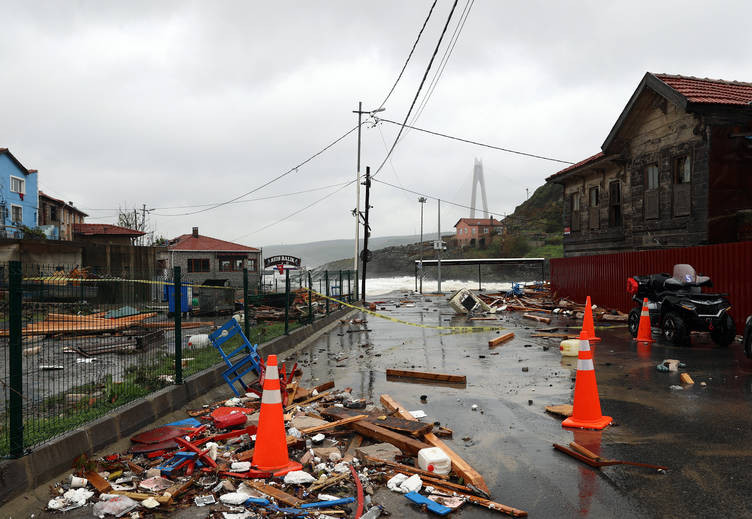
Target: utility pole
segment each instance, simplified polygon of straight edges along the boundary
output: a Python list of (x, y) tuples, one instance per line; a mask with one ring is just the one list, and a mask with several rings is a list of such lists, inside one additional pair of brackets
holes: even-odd
[(371, 185), (370, 174), (370, 167), (366, 167), (366, 176), (365, 185), (366, 189), (365, 200), (364, 240), (364, 246), (361, 253), (362, 265), (362, 280), (361, 299), (364, 304), (366, 300), (366, 277), (367, 263), (369, 259), (370, 253), (368, 249), (368, 239), (370, 235), (369, 219), (370, 199), (370, 189)]
[(441, 254), (442, 246), (440, 226), (440, 198), (438, 201), (438, 226), (437, 259), (437, 271), (438, 287), (437, 291), (440, 295), (441, 291)]
[(358, 259), (359, 255), (359, 238), (360, 216), (360, 194), (361, 176), (360, 172), (361, 162), (361, 138), (362, 116), (362, 102), (359, 102), (357, 111), (358, 117), (357, 158), (357, 171), (356, 194), (355, 227), (355, 241), (354, 248), (353, 269), (355, 273), (356, 285), (357, 288)]
[(423, 211), (424, 205), (427, 200), (425, 197), (419, 197), (418, 201), (420, 204), (421, 211), (420, 226), (420, 247), (419, 245), (420, 252), (419, 275), (419, 293), (423, 294), (422, 293), (423, 266)]
[[(146, 204), (143, 204), (142, 209), (142, 226), (141, 231), (146, 232), (146, 226), (145, 222), (146, 214)], [(142, 235), (141, 240), (141, 245), (145, 245), (145, 235)]]

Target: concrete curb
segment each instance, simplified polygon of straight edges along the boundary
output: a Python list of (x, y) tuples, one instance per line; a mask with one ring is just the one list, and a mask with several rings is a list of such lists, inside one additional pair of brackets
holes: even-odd
[[(23, 458), (0, 461), (0, 506), (26, 491), (32, 489), (70, 469), (75, 459), (84, 453), (89, 455), (129, 435), (168, 413), (180, 409), (188, 402), (225, 383), (221, 375), (225, 367), (223, 362), (184, 379), (184, 384), (170, 386), (127, 404), (100, 418), (39, 446)], [(278, 337), (259, 346), (259, 351), (263, 356), (297, 350), (301, 343), (321, 333), (353, 310), (345, 308), (333, 312), (308, 326), (294, 330), (288, 335)]]

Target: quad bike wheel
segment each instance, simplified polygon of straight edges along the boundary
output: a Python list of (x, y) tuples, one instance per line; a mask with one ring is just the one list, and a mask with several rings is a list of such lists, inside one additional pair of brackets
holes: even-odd
[(662, 328), (663, 338), (667, 341), (679, 346), (686, 345), (689, 341), (688, 331), (685, 323), (681, 316), (675, 312), (668, 312), (663, 319)]
[(630, 333), (633, 338), (636, 338), (638, 334), (639, 324), (640, 319), (641, 315), (641, 307), (635, 307), (629, 312), (628, 321), (628, 328)]
[(745, 338), (744, 349), (745, 355), (746, 353), (747, 358), (752, 358), (752, 333), (748, 333)]
[(732, 317), (726, 313), (716, 326), (715, 326), (711, 332), (711, 339), (717, 344), (722, 347), (727, 347), (735, 340), (736, 332), (735, 324)]

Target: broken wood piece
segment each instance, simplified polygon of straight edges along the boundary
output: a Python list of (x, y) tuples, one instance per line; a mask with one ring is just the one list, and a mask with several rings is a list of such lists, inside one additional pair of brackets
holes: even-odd
[(453, 430), (449, 428), (441, 426), (439, 426), (433, 431), (435, 435), (441, 438), (447, 438), (451, 439), (453, 436)]
[[(593, 467), (598, 468), (606, 466), (621, 465), (626, 465), (635, 466), (659, 470), (668, 470), (668, 467), (657, 465), (620, 460), (611, 460), (598, 457), (594, 459), (589, 456), (580, 453), (559, 444), (553, 444), (555, 449), (568, 455)], [(594, 454), (591, 451), (590, 454)]]
[[(364, 419), (370, 422), (388, 429), (409, 434), (415, 437), (420, 437), (424, 434), (429, 432), (433, 429), (433, 424), (391, 416), (377, 416), (373, 414)], [(332, 407), (321, 409), (321, 414), (326, 418), (337, 420), (358, 415), (358, 411), (346, 408)]]
[(250, 480), (245, 482), (247, 485), (252, 487), (268, 496), (273, 497), (279, 501), (288, 505), (296, 507), (304, 502), (296, 497), (276, 488), (256, 480)]
[[(433, 433), (426, 433), (423, 439), (432, 446), (441, 448), (447, 456), (449, 456), (452, 462), (452, 470), (466, 482), (470, 483), (485, 492), (491, 493), (483, 477), (471, 466)], [(399, 415), (408, 420), (416, 420), (407, 410), (391, 397), (387, 394), (383, 394), (380, 398), (381, 403), (388, 411), (396, 410)]]
[(424, 476), (428, 476), (442, 480), (448, 480), (449, 476), (445, 475), (441, 475), (430, 472), (414, 467), (409, 466), (395, 462), (369, 456), (364, 456), (364, 460), (369, 463), (384, 465), (394, 469), (412, 474), (418, 474)]
[(360, 447), (362, 443), (364, 438), (359, 434), (354, 434), (352, 437), (344, 454), (344, 458), (351, 457), (355, 457), (356, 449)]
[(334, 388), (335, 384), (333, 380), (326, 382), (315, 387), (312, 391), (316, 391), (320, 393), (327, 390)]
[(118, 495), (125, 496), (140, 502), (151, 497), (161, 504), (170, 504), (172, 497), (170, 496), (163, 496), (144, 493), (136, 492), (111, 490), (107, 493)]
[(539, 322), (544, 322), (542, 323), (550, 324), (551, 320), (551, 318), (538, 316), (527, 313), (524, 313), (522, 317), (528, 319), (533, 320)]
[(488, 346), (490, 347), (494, 347), (499, 345), (515, 337), (515, 334), (512, 332), (508, 332), (490, 340), (489, 339)]
[(291, 404), (284, 408), (285, 412), (289, 411), (299, 406), (303, 406), (320, 399), (328, 395), (328, 392), (324, 392), (309, 398), (301, 402)]
[(84, 474), (84, 476), (92, 485), (98, 492), (103, 493), (108, 493), (111, 489), (111, 484), (96, 472), (94, 471), (89, 471)]
[(385, 428), (363, 420), (348, 424), (352, 429), (363, 436), (383, 442), (390, 443), (401, 450), (403, 453), (407, 453), (411, 455), (416, 455), (421, 449), (430, 447), (430, 445), (411, 437), (403, 435)]
[(344, 425), (360, 420), (367, 417), (369, 415), (361, 414), (360, 415), (356, 415), (325, 424), (304, 429), (300, 431), (303, 434), (310, 434)]
[(682, 383), (691, 385), (695, 383), (694, 382), (690, 375), (687, 373), (681, 373), (680, 375), (680, 379)]
[(480, 497), (470, 493), (444, 486), (443, 482), (434, 481), (429, 485), (446, 492), (460, 495), (468, 501), (491, 510), (497, 511), (513, 517), (527, 517), (528, 515), (526, 511), (518, 509)]
[(328, 477), (324, 480), (315, 482), (309, 487), (307, 491), (310, 494), (316, 491), (321, 490), (338, 483), (343, 480), (351, 477), (351, 473), (347, 472), (334, 476)]
[(599, 461), (601, 460), (601, 457), (583, 446), (575, 442), (570, 442), (569, 446), (574, 450), (579, 453), (588, 457), (594, 460)]
[(448, 382), (466, 384), (466, 376), (424, 372), (393, 369), (386, 369), (386, 375), (388, 376), (410, 378), (415, 378), (425, 380)]
[(558, 405), (551, 405), (545, 407), (545, 411), (554, 415), (566, 418), (572, 416), (573, 412), (573, 405), (569, 404), (562, 404)]

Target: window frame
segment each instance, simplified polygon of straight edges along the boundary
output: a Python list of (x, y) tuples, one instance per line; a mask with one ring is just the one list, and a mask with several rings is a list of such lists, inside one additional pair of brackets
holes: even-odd
[[(675, 185), (692, 184), (692, 165), (690, 155), (689, 153), (684, 153), (673, 157), (672, 162), (672, 176), (673, 184)], [(686, 161), (685, 164), (687, 165), (688, 173), (689, 180), (685, 181), (679, 181), (679, 171), (678, 162), (682, 159)]]
[[(211, 264), (209, 258), (187, 258), (187, 267), (188, 273), (206, 273), (211, 272)], [(198, 268), (195, 266), (198, 265)]]
[[(17, 193), (25, 195), (26, 193), (26, 183), (24, 178), (11, 175), (9, 176), (10, 180), (10, 192)], [(20, 191), (13, 189), (13, 181), (16, 180), (20, 182), (21, 188), (22, 190)]]
[[(11, 223), (23, 224), (23, 207), (22, 205), (14, 204), (10, 204), (11, 209), (10, 212), (10, 217)], [(20, 212), (20, 219), (15, 221), (14, 216), (14, 209), (16, 209), (17, 208)]]
[[(609, 199), (608, 203), (609, 211), (609, 227), (618, 228), (623, 226), (623, 215), (621, 210), (622, 206), (621, 185), (621, 180), (611, 180), (609, 183)], [(618, 186), (616, 190), (612, 189), (614, 185)], [(614, 197), (614, 190), (618, 195), (618, 197)], [(614, 200), (614, 198), (618, 198), (618, 200)]]

